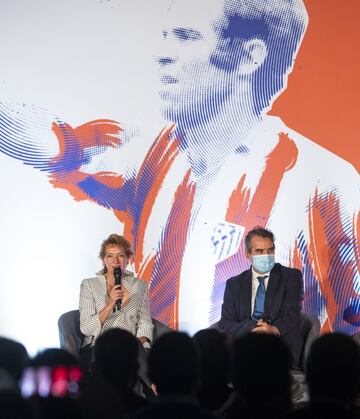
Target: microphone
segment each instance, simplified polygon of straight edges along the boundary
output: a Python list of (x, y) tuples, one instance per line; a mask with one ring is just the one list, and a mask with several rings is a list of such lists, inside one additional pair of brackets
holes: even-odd
[[(122, 271), (120, 267), (116, 267), (114, 268), (115, 286), (120, 285), (121, 285)], [(117, 299), (115, 305), (114, 310), (120, 310), (122, 301), (121, 299)]]

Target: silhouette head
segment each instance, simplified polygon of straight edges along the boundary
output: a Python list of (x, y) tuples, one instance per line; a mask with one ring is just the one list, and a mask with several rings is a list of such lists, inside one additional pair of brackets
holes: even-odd
[(204, 329), (197, 332), (193, 337), (199, 349), (201, 358), (201, 378), (202, 384), (207, 383), (214, 383), (214, 385), (221, 385), (229, 383), (230, 351), (227, 342), (226, 335), (215, 329)]
[(108, 383), (116, 388), (132, 388), (136, 381), (138, 369), (138, 340), (129, 331), (117, 328), (106, 331), (98, 337), (95, 344), (94, 359), (94, 369), (95, 373), (100, 374)]
[(47, 348), (36, 355), (31, 361), (31, 365), (35, 367), (42, 367), (44, 366), (53, 368), (61, 365), (64, 366), (71, 366), (78, 365), (79, 362), (77, 358), (66, 350), (57, 348)]
[(28, 354), (25, 346), (18, 342), (14, 340), (4, 337), (0, 337), (0, 368), (6, 370), (17, 383), (21, 377), (23, 371), (29, 360)]
[(155, 384), (157, 391), (160, 395), (169, 394), (175, 394), (188, 395), (194, 392), (199, 381), (200, 361), (199, 353), (195, 343), (186, 333), (178, 332), (170, 332), (161, 336), (154, 344), (149, 354), (148, 363), (148, 374), (151, 381)]
[(360, 387), (360, 348), (354, 340), (349, 336), (339, 333), (333, 333), (320, 336), (311, 346), (307, 360), (306, 367), (306, 374), (309, 387), (310, 399), (314, 399), (329, 398), (349, 403), (353, 402)]
[[(290, 408), (291, 404), (290, 389), (290, 375), (291, 357), (289, 349), (281, 339), (273, 335), (265, 334), (250, 333), (235, 340), (233, 346), (233, 383), (236, 391), (245, 401), (259, 406), (264, 405), (286, 410)], [(258, 396), (260, 391), (261, 397)]]

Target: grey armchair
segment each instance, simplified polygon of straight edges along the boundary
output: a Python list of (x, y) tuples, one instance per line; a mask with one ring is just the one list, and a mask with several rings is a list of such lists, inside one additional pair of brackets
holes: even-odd
[[(83, 336), (80, 330), (80, 315), (79, 310), (73, 310), (62, 314), (58, 320), (58, 326), (60, 346), (61, 348), (66, 350), (71, 353), (77, 357), (79, 357), (79, 354)], [(157, 320), (152, 317), (152, 321), (154, 325), (153, 338), (154, 341), (163, 334), (168, 332), (172, 330), (171, 328)]]
[(311, 346), (314, 341), (320, 334), (321, 325), (319, 319), (314, 315), (301, 311), (300, 314), (300, 329), (304, 342), (302, 353), (301, 363), (301, 367), (304, 372), (305, 370), (306, 360)]

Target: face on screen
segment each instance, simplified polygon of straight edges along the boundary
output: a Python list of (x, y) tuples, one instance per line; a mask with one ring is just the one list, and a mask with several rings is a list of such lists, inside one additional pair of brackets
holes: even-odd
[(159, 65), (160, 86), (160, 97), (162, 101), (162, 109), (165, 117), (176, 122), (185, 120), (188, 124), (196, 123), (195, 118), (202, 119), (218, 109), (227, 93), (229, 74), (212, 63), (211, 56), (218, 43), (219, 35), (217, 25), (223, 17), (223, 0), (199, 0), (195, 3), (191, 0), (175, 0), (171, 5), (162, 29), (162, 40), (159, 44), (159, 52), (156, 57)]

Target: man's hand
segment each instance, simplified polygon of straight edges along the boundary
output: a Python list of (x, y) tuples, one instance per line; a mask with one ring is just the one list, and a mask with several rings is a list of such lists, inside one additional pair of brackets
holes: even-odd
[(272, 325), (269, 324), (261, 320), (260, 319), (257, 323), (257, 325), (253, 330), (252, 328), (252, 332), (257, 333), (263, 333), (272, 334), (276, 336), (280, 336), (280, 333), (276, 326)]

